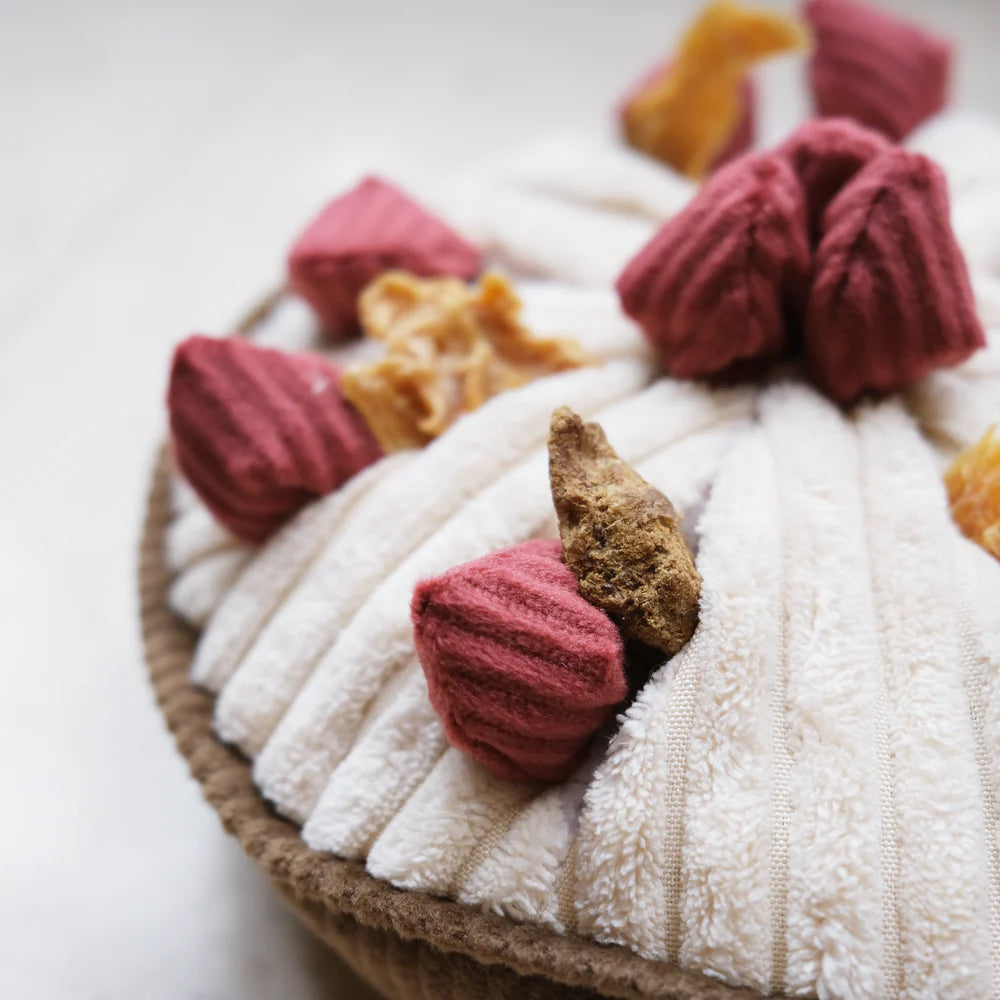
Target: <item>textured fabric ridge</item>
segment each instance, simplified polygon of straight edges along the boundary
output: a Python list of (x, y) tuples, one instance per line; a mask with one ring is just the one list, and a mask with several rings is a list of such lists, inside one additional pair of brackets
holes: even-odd
[(804, 189), (810, 234), (815, 244), (821, 232), (823, 214), (827, 206), (845, 184), (873, 157), (889, 148), (889, 142), (880, 135), (846, 118), (818, 118), (808, 120), (779, 146), (777, 152), (789, 161)]
[(476, 558), (416, 584), (411, 602), (414, 644), (427, 678), (429, 697), (445, 727), (450, 742), (498, 776), (517, 781), (558, 781), (567, 779), (580, 762), (590, 740), (627, 693), (622, 638), (612, 620), (580, 596), (574, 574), (562, 561), (562, 547), (558, 540), (532, 540)]
[(616, 283), (624, 311), (638, 322), (654, 347), (665, 373), (681, 378), (717, 375), (738, 365), (779, 356), (787, 346), (787, 319), (801, 314), (811, 266), (804, 195), (792, 169), (782, 157), (772, 154), (752, 154), (716, 172), (682, 211), (664, 224), (622, 272)]
[[(770, 910), (771, 958), (769, 993), (779, 995), (785, 993), (788, 965), (789, 819), (791, 810), (790, 781), (792, 762), (789, 748), (791, 737), (788, 716), (788, 650), (787, 615), (781, 612), (777, 627), (775, 661), (776, 665), (771, 708), (771, 730), (773, 761), (773, 791), (772, 796), (773, 822), (771, 836), (768, 879)], [(788, 568), (783, 544), (779, 556), (782, 601), (787, 604)], [(780, 509), (780, 493), (776, 499)]]
[(340, 392), (341, 369), (316, 354), (291, 354), (257, 346), (238, 338), (216, 339), (194, 335), (181, 343), (174, 353), (167, 398), (174, 455), (181, 472), (220, 522), (238, 537), (254, 543), (263, 541), (311, 499), (333, 492), (363, 468), (378, 460), (382, 453), (371, 433)]
[[(980, 631), (1000, 637), (1000, 617), (996, 612), (997, 588), (1000, 583), (1000, 571), (974, 546), (962, 540), (958, 542), (961, 595), (958, 604), (958, 624), (960, 635), (962, 661), (983, 804), (988, 860), (989, 900), (989, 931), (992, 962), (992, 1000), (1000, 996), (1000, 799), (995, 778), (1000, 766), (992, 754), (987, 733), (989, 724), (990, 678), (992, 672), (994, 689), (1000, 672), (1000, 654), (990, 654), (976, 638)], [(978, 631), (975, 625), (983, 619), (983, 608), (989, 617)]]
[(926, 118), (943, 108), (947, 99), (952, 54), (950, 44), (882, 10), (851, 0), (810, 0), (804, 6), (804, 13), (813, 31), (815, 44), (810, 62), (810, 81), (817, 110), (823, 115), (845, 115), (882, 132), (894, 140), (902, 139)]
[(785, 726), (788, 767), (786, 969), (774, 985), (794, 993), (809, 988), (834, 996), (877, 996), (880, 988), (881, 888), (879, 874), (879, 795), (874, 760), (877, 629), (867, 585), (866, 532), (860, 495), (856, 441), (851, 426), (831, 403), (800, 385), (778, 385), (761, 399), (761, 420), (775, 466), (785, 575), (778, 623), (784, 632)]
[(941, 581), (952, 581), (951, 554), (956, 530), (948, 520), (940, 483), (928, 448), (897, 405), (885, 405), (862, 413), (858, 426), (864, 474), (863, 490), (869, 518), (881, 529), (871, 534), (876, 606), (885, 641), (887, 689), (896, 711), (889, 737), (897, 767), (896, 801), (899, 818), (900, 877), (898, 884), (902, 962), (900, 996), (989, 997), (988, 892), (981, 875), (987, 863), (981, 799), (962, 671), (952, 584), (942, 594)]
[(823, 234), (816, 251), (814, 279), (810, 287), (804, 330), (806, 363), (814, 380), (838, 401), (851, 401), (864, 390), (890, 391), (923, 378), (937, 368), (959, 364), (987, 343), (978, 317), (966, 264), (951, 229), (945, 177), (938, 167), (924, 156), (894, 147), (868, 162), (828, 205), (823, 216)]
[[(874, 704), (876, 751), (879, 775), (879, 800), (881, 827), (879, 840), (882, 884), (883, 950), (883, 992), (888, 1000), (899, 996), (902, 983), (902, 970), (899, 903), (900, 857), (900, 836), (896, 797), (896, 763), (891, 744), (892, 734), (887, 676), (888, 671), (887, 660), (889, 653), (884, 633), (879, 632), (877, 653), (878, 663), (877, 685)], [(873, 598), (876, 592), (871, 566), (869, 565), (869, 584)], [(872, 540), (869, 533), (866, 539), (870, 550)], [(871, 533), (871, 518), (866, 518)]]
[(380, 272), (389, 269), (403, 269), (422, 276), (454, 276), (470, 279), (481, 269), (481, 257), (476, 248), (394, 186), (377, 177), (368, 177), (347, 193), (328, 204), (299, 237), (288, 254), (288, 287), (308, 301), (322, 322), (328, 335), (336, 339), (357, 333), (357, 297), (362, 288)]

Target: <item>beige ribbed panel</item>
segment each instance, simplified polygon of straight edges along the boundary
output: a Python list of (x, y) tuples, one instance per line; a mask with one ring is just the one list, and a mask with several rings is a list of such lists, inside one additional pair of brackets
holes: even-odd
[(884, 672), (885, 656), (883, 652), (879, 658), (878, 694), (875, 707), (877, 764), (879, 769), (881, 832), (880, 841), (883, 912), (883, 995), (886, 1000), (893, 1000), (900, 995), (902, 987), (902, 969), (898, 886), (900, 875), (899, 833), (896, 803), (894, 756), (891, 747), (891, 726)]
[[(963, 674), (968, 699), (973, 736), (975, 757), (982, 789), (988, 857), (990, 945), (993, 975), (992, 1000), (1000, 1000), (1000, 807), (994, 794), (990, 773), (990, 760), (985, 731), (987, 666), (977, 647), (975, 630), (968, 599), (963, 597), (958, 604), (958, 614)], [(966, 590), (970, 586), (971, 582), (965, 584)]]
[(447, 895), (451, 898), (459, 898), (470, 876), (482, 865), (511, 829), (518, 818), (534, 799), (533, 798), (513, 805), (500, 814), (469, 854), (455, 874), (451, 887)]
[(775, 680), (772, 704), (772, 731), (774, 762), (773, 807), (773, 822), (769, 878), (770, 913), (772, 940), (772, 962), (770, 988), (770, 995), (781, 995), (785, 992), (788, 955), (788, 875), (789, 855), (790, 777), (792, 764), (789, 749), (789, 732), (787, 699), (788, 683), (786, 589), (787, 585), (786, 561), (788, 557), (783, 545), (780, 559), (782, 576), (780, 618), (778, 633), (778, 671)]
[(577, 933), (577, 916), (576, 905), (577, 885), (578, 839), (575, 832), (567, 853), (559, 872), (556, 889), (557, 907), (557, 917), (565, 933)]
[[(880, 815), (881, 823), (880, 847), (883, 906), (883, 995), (886, 1000), (895, 1000), (902, 990), (902, 969), (898, 886), (900, 875), (900, 853), (898, 820), (896, 802), (896, 770), (892, 744), (892, 726), (887, 688), (885, 635), (880, 626), (879, 633), (878, 681), (875, 708), (875, 732), (877, 764), (879, 771)], [(876, 594), (876, 584), (873, 576), (870, 580), (871, 592)], [(870, 525), (870, 517), (865, 517), (865, 525)]]
[(669, 711), (664, 723), (667, 733), (667, 776), (664, 789), (665, 803), (663, 869), (663, 880), (665, 899), (665, 921), (664, 936), (666, 961), (678, 963), (681, 940), (681, 901), (683, 889), (683, 876), (682, 869), (688, 758), (690, 740), (700, 679), (699, 665), (695, 657), (681, 657), (678, 663)]

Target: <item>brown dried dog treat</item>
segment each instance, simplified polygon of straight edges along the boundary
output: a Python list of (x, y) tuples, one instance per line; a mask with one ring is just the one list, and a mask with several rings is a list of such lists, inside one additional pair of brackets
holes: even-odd
[(564, 406), (553, 413), (549, 441), (550, 482), (559, 524), (564, 560), (576, 576), (581, 595), (615, 620), (627, 638), (636, 639), (673, 655), (691, 638), (697, 624), (701, 579), (681, 533), (678, 516), (669, 499), (642, 478), (613, 452), (599, 424), (585, 422)]
[(365, 334), (386, 343), (386, 353), (380, 360), (348, 369), (343, 376), (342, 391), (364, 419), (385, 451), (422, 446), (445, 430), (463, 413), (476, 409), (490, 397), (545, 375), (597, 362), (569, 338), (536, 338), (519, 320), (521, 304), (509, 282), (498, 274), (488, 272), (474, 288), (455, 278), (422, 279), (404, 272), (387, 272), (371, 282), (359, 296), (359, 314)]

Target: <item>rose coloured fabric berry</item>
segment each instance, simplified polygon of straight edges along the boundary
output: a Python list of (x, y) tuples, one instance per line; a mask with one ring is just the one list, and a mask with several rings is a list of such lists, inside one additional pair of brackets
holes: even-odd
[(625, 312), (637, 321), (656, 350), (664, 371), (676, 377), (703, 377), (723, 374), (744, 363), (779, 356), (786, 350), (789, 334), (787, 317), (798, 315), (805, 299), (811, 264), (803, 190), (788, 162), (774, 154), (748, 154), (716, 172), (684, 210), (664, 224), (621, 274), (616, 284)]
[(369, 177), (327, 206), (297, 239), (288, 256), (288, 287), (310, 303), (331, 339), (342, 339), (358, 332), (357, 296), (365, 285), (384, 270), (401, 269), (422, 276), (452, 276), (468, 279), (476, 276), (482, 265), (478, 250), (394, 186), (376, 177)]
[(337, 488), (362, 469), (376, 461), (382, 453), (371, 433), (340, 391), (341, 370), (318, 355), (289, 353), (260, 347), (243, 340), (192, 336), (179, 345), (174, 356), (167, 397), (174, 456), (180, 471), (220, 522), (239, 538), (261, 543), (304, 504)]
[(876, 155), (890, 148), (890, 143), (882, 135), (846, 118), (815, 118), (806, 122), (778, 147), (777, 153), (789, 161), (804, 189), (811, 236), (814, 242), (818, 239), (823, 213), (829, 203), (850, 179)]
[(579, 595), (573, 572), (562, 563), (560, 542), (535, 540), (485, 556), (416, 585), (411, 606), (415, 646), (427, 680), (429, 696), (451, 742), (496, 775), (510, 780), (555, 781), (566, 779), (580, 763), (592, 736), (607, 720), (627, 693), (621, 636), (609, 618)]
[(924, 377), (937, 367), (954, 366), (985, 345), (985, 334), (976, 313), (967, 268), (950, 226), (946, 181), (939, 167), (924, 156), (894, 147), (863, 168), (826, 209), (805, 322), (806, 365), (817, 384), (838, 401), (849, 402), (864, 391), (889, 391)]
[(818, 112), (825, 116), (848, 116), (896, 140), (900, 140), (947, 103), (952, 54), (950, 43), (886, 12), (851, 0), (809, 0), (802, 10), (813, 31), (815, 45), (809, 67), (810, 83)]

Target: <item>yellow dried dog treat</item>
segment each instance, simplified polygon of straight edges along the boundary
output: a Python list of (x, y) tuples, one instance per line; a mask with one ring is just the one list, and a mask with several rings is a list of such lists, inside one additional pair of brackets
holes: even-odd
[(342, 391), (362, 416), (385, 451), (422, 446), (448, 428), (463, 413), (476, 409), (492, 396), (545, 375), (590, 364), (597, 360), (568, 338), (537, 339), (519, 320), (521, 304), (509, 282), (497, 273), (486, 273), (478, 286), (470, 287), (456, 278), (421, 279), (405, 272), (387, 272), (370, 283), (359, 297), (359, 316), (366, 335), (385, 342), (387, 354), (376, 362), (347, 369), (342, 380)]
[(944, 474), (953, 518), (964, 534), (1000, 560), (1000, 439), (992, 426), (980, 441), (960, 454)]
[(745, 74), (753, 63), (767, 57), (808, 46), (809, 35), (804, 23), (793, 17), (756, 8), (743, 7), (729, 0), (716, 0), (708, 5), (687, 31), (669, 65), (655, 81), (641, 87), (627, 102), (622, 111), (623, 130), (629, 144), (666, 162), (688, 176), (699, 178), (708, 173), (738, 126), (741, 110), (741, 91)]

